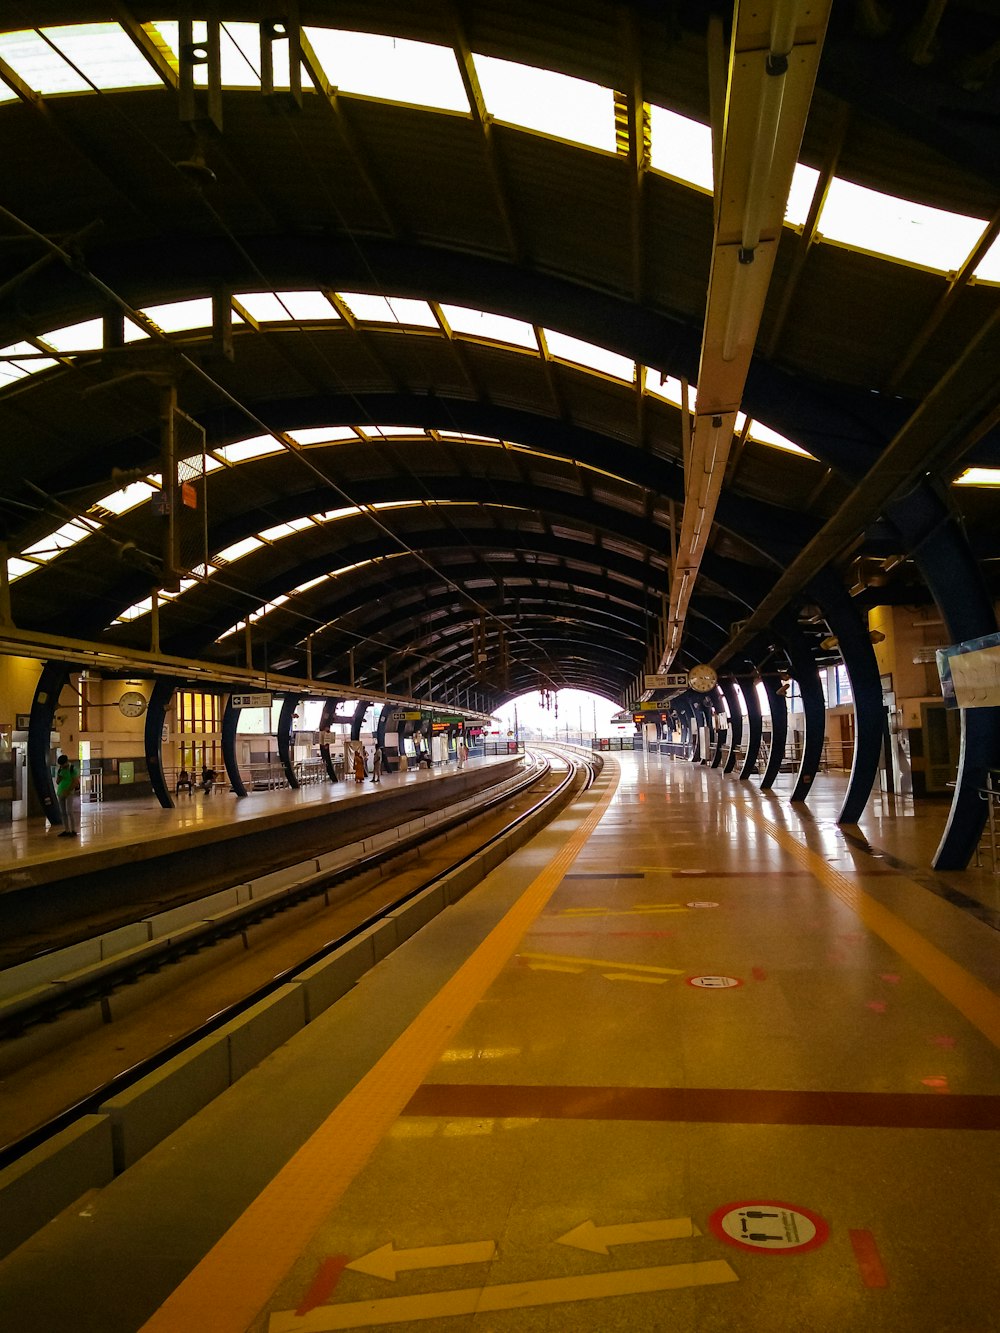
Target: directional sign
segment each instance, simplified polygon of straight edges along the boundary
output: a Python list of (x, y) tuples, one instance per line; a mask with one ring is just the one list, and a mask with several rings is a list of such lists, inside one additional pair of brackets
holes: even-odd
[(425, 1319), (440, 1320), (448, 1316), (473, 1315), (523, 1308), (730, 1283), (740, 1280), (730, 1265), (723, 1259), (503, 1284), (320, 1306), (300, 1316), (294, 1310), (271, 1312), (267, 1333), (336, 1333), (341, 1329), (375, 1327)]
[(597, 1227), (590, 1219), (558, 1238), (557, 1243), (592, 1252), (607, 1255), (610, 1246), (696, 1237), (702, 1234), (690, 1218), (675, 1218)]
[(232, 694), (231, 699), (232, 708), (253, 708), (270, 709), (272, 705), (272, 693), (254, 693), (250, 694)]
[(349, 1269), (395, 1281), (398, 1272), (402, 1271), (491, 1261), (496, 1255), (495, 1241), (490, 1240), (479, 1242), (469, 1242), (398, 1250), (390, 1243), (346, 1265)]

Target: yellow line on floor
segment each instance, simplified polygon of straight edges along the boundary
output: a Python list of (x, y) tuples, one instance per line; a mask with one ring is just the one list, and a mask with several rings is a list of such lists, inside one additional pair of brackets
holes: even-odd
[(857, 883), (830, 866), (824, 858), (803, 845), (788, 831), (748, 807), (747, 814), (792, 856), (808, 869), (830, 892), (855, 913), (870, 930), (881, 938), (996, 1046), (1000, 1048), (1000, 997), (929, 941), (915, 929), (860, 888)]
[(621, 769), (605, 760), (606, 787), (591, 811), (474, 952), (403, 1033), (141, 1329), (141, 1333), (188, 1333), (197, 1328), (219, 1333), (244, 1333), (366, 1162), (442, 1052), (510, 958), (598, 824), (617, 789)]
[(634, 963), (621, 960), (600, 959), (584, 956), (574, 956), (520, 951), (518, 957), (530, 963), (534, 962), (575, 965), (600, 968), (610, 967), (625, 971), (663, 975), (684, 975), (684, 971), (680, 969)]

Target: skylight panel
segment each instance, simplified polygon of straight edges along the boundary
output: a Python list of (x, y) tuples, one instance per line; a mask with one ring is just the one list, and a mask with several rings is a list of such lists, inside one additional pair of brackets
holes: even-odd
[(319, 291), (285, 291), (281, 292), (263, 292), (237, 293), (234, 298), (256, 322), (338, 320), (340, 316), (330, 301)]
[(15, 580), (35, 571), (39, 567), (37, 563), (25, 560), (18, 557), (11, 557), (7, 563), (8, 582), (14, 582)]
[(343, 292), (339, 294), (356, 318), (362, 321), (437, 328), (437, 322), (426, 301), (366, 294)]
[(453, 332), (516, 346), (536, 351), (537, 345), (531, 324), (517, 319), (456, 305), (442, 305), (441, 310)]
[(291, 431), (287, 431), (288, 436), (301, 446), (306, 447), (328, 443), (347, 442), (357, 442), (359, 438), (355, 430), (350, 427), (335, 426), (333, 427), (317, 427)]
[(984, 257), (982, 262), (974, 273), (974, 277), (979, 281), (985, 282), (1000, 283), (1000, 239), (997, 239)]
[[(646, 375), (645, 388), (647, 392), (668, 402), (679, 408), (683, 405), (681, 381), (674, 376), (664, 375), (653, 367), (646, 367)], [(689, 384), (689, 405), (693, 404), (694, 387)]]
[(96, 530), (96, 524), (92, 525), (82, 520), (71, 520), (41, 540), (25, 548), (22, 553), (44, 562), (52, 559), (59, 554), (75, 545)]
[(483, 55), (475, 55), (475, 64), (487, 109), (494, 118), (590, 147), (617, 153), (613, 91), (598, 85), (555, 72)]
[(390, 438), (411, 436), (415, 435), (426, 438), (426, 433), (422, 427), (406, 426), (365, 425), (360, 427), (368, 438)]
[(231, 563), (242, 558), (263, 546), (263, 542), (257, 536), (251, 536), (241, 540), (218, 552), (213, 559), (217, 563)]
[(150, 498), (155, 492), (155, 488), (146, 481), (137, 481), (121, 489), (102, 498), (98, 503), (100, 507), (118, 515), (124, 514)]
[(281, 443), (270, 436), (259, 436), (213, 449), (213, 453), (226, 462), (236, 464), (283, 451), (284, 447)]
[(41, 335), (41, 340), (58, 352), (65, 353), (103, 349), (103, 322), (100, 317), (50, 331)]
[(305, 592), (327, 581), (331, 577), (327, 574), (323, 574), (296, 586), (292, 591), (297, 594)]
[[(38, 349), (29, 342), (23, 341), (0, 348), (0, 387), (59, 364), (56, 360), (38, 355)], [(4, 359), (16, 357), (19, 353), (31, 359), (22, 361)]]
[(469, 112), (469, 105), (454, 53), (450, 48), (395, 37), (308, 26), (305, 31), (332, 86), (345, 92), (444, 110)]
[(751, 421), (748, 433), (750, 438), (757, 442), (805, 457), (813, 457), (808, 451), (755, 419)]
[[(229, 87), (260, 87), (260, 47), (259, 30), (256, 24), (227, 21), (220, 26), (220, 74), (223, 85)], [(175, 60), (179, 62), (179, 26), (177, 22), (156, 20), (155, 28)], [(192, 24), (193, 41), (200, 44), (207, 39), (207, 24), (203, 19)], [(207, 87), (208, 75), (207, 65), (199, 64), (194, 67), (194, 83), (200, 87)], [(280, 86), (278, 60), (276, 59), (275, 83)], [(276, 57), (280, 54), (280, 43), (275, 49)]]
[(150, 613), (152, 609), (152, 596), (132, 605), (126, 609), (115, 618), (115, 623), (129, 623), (140, 618), (145, 615)]
[(650, 108), (650, 163), (653, 168), (683, 182), (711, 192), (714, 188), (711, 128), (694, 120), (653, 104)]
[(819, 219), (818, 229), (824, 239), (943, 272), (959, 269), (983, 233), (985, 222), (879, 193), (840, 179), (832, 182)]
[(808, 216), (819, 178), (819, 172), (799, 162), (796, 164), (786, 205), (784, 221), (791, 226), (803, 226)]
[(159, 78), (122, 28), (117, 23), (99, 23), (45, 28), (43, 34), (58, 48), (59, 52), (99, 89), (104, 90), (160, 86)]
[(954, 485), (990, 487), (1000, 487), (1000, 468), (974, 467), (965, 470), (955, 480)]
[(314, 526), (312, 518), (304, 517), (299, 519), (279, 524), (262, 531), (258, 535), (265, 541), (273, 542), (292, 535), (306, 528)]
[(502, 442), (496, 437), (488, 437), (477, 435), (467, 432), (441, 430), (436, 433), (444, 440), (452, 440), (461, 442), (480, 443), (498, 445)]
[(204, 297), (142, 308), (142, 313), (154, 322), (165, 334), (206, 328), (211, 328), (213, 323), (213, 303), (211, 297)]
[(333, 522), (345, 517), (360, 514), (362, 510), (357, 506), (347, 506), (311, 515), (311, 518), (318, 523), (326, 523)]
[(545, 329), (545, 336), (550, 354), (560, 358), (631, 383), (634, 378), (634, 362), (630, 359), (603, 348), (558, 332)]
[(33, 91), (44, 94), (89, 92), (90, 87), (84, 78), (75, 72), (56, 50), (38, 34), (33, 31), (18, 31), (0, 34), (0, 56)]

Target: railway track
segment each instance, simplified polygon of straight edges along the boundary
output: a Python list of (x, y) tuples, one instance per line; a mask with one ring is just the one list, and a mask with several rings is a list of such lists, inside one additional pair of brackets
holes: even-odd
[(4, 1109), (0, 1127), (0, 1168), (9, 1165), (197, 1044), (341, 948), (474, 861), (497, 864), (498, 853), (547, 814), (550, 819), (593, 780), (601, 762), (554, 751), (549, 759), (535, 754), (524, 777), (437, 814), (433, 829), (406, 827), (332, 872), (308, 875), (259, 898), (218, 913), (190, 904), (191, 921), (140, 948), (52, 979), (44, 986), (0, 1002), (0, 1092)]

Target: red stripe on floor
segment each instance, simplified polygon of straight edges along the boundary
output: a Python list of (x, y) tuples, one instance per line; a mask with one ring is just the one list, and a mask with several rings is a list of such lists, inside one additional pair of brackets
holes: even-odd
[(883, 1288), (888, 1286), (888, 1280), (875, 1239), (869, 1230), (849, 1230), (849, 1236), (863, 1284), (870, 1288)]
[(337, 1255), (325, 1259), (319, 1267), (313, 1281), (296, 1311), (296, 1315), (301, 1317), (313, 1309), (328, 1302), (336, 1287), (342, 1274), (350, 1260), (348, 1255)]

